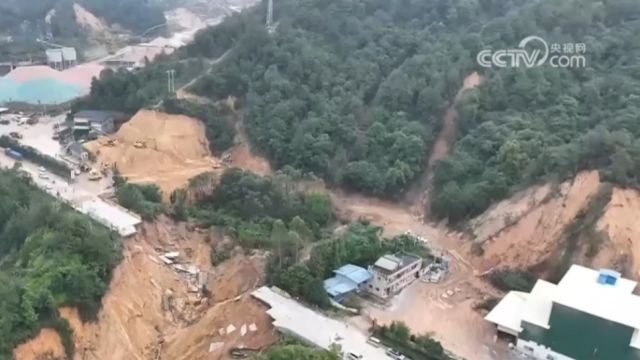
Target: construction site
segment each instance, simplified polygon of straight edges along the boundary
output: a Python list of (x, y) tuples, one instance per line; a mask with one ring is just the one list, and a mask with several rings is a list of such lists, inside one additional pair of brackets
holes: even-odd
[(170, 115), (151, 110), (141, 110), (136, 114), (114, 134), (101, 137), (83, 145), (103, 168), (115, 168), (123, 176), (133, 183), (153, 183), (159, 185), (166, 200), (174, 190), (187, 184), (188, 180), (204, 172), (221, 173), (224, 169), (223, 162), (211, 155), (203, 124), (200, 120), (181, 115)]

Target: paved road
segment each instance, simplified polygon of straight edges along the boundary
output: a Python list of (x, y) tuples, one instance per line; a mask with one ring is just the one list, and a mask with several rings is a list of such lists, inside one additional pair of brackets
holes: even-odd
[[(31, 175), (34, 184), (48, 193), (69, 204), (79, 212), (89, 215), (97, 221), (117, 232), (122, 236), (129, 236), (136, 233), (136, 226), (141, 223), (141, 218), (137, 215), (115, 204), (105, 201), (95, 194), (84, 189), (81, 183), (70, 183), (65, 179), (45, 171), (41, 171), (39, 167), (35, 164), (27, 161), (22, 161), (22, 169)], [(5, 155), (3, 150), (0, 154), (0, 166), (9, 168), (13, 167), (16, 161)]]

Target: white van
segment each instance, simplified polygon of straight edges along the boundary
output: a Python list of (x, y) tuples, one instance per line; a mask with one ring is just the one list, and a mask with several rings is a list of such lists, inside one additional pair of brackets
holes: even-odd
[(370, 337), (367, 339), (367, 343), (375, 347), (380, 347), (381, 343), (382, 342), (378, 339), (374, 337)]

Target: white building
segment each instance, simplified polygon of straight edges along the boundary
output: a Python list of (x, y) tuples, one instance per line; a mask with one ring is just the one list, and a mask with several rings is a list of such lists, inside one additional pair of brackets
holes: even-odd
[(573, 265), (557, 285), (543, 280), (538, 280), (530, 293), (511, 291), (500, 301), (484, 319), (497, 325), (497, 331), (514, 336), (517, 349), (535, 359), (552, 360), (588, 359), (593, 360), (640, 360), (640, 297), (631, 293), (638, 283), (628, 279), (621, 278), (619, 273), (611, 270), (602, 270), (598, 271), (577, 265)]
[(77, 54), (75, 48), (67, 47), (62, 48), (54, 49), (48, 49), (45, 51), (47, 59), (47, 64), (52, 68), (58, 70), (64, 70), (72, 67), (77, 65)]
[(394, 295), (399, 292), (421, 276), (422, 270), (422, 258), (411, 254), (398, 254), (396, 255), (384, 255), (379, 259), (368, 269), (372, 276), (367, 288), (368, 292), (382, 299), (386, 299)]

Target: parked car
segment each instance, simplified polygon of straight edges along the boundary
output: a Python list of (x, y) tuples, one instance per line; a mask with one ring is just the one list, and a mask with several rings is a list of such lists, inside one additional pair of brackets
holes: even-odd
[(389, 348), (386, 352), (387, 355), (393, 359), (398, 360), (406, 360), (406, 357), (397, 351), (393, 349)]

